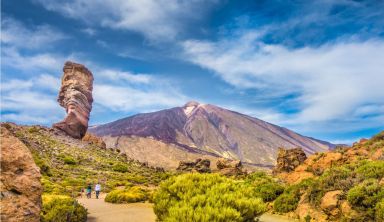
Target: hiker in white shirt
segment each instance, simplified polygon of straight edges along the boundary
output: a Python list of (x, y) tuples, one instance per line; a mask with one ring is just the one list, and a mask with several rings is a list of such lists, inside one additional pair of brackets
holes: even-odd
[(98, 200), (99, 196), (101, 190), (101, 186), (98, 182), (95, 186), (96, 197)]

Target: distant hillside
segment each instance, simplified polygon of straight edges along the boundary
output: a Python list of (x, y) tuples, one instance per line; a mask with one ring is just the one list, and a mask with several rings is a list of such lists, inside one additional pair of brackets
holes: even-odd
[(89, 128), (89, 132), (101, 137), (106, 142), (107, 147), (121, 150), (131, 158), (146, 162), (151, 165), (175, 168), (180, 160), (193, 160), (199, 157), (212, 158), (221, 157), (240, 160), (245, 163), (262, 166), (272, 166), (275, 162), (278, 147), (292, 148), (301, 146), (308, 155), (333, 148), (333, 144), (300, 135), (292, 131), (243, 114), (208, 104), (200, 104), (196, 102), (190, 102), (182, 107), (177, 107), (156, 112), (135, 115), (106, 124)]

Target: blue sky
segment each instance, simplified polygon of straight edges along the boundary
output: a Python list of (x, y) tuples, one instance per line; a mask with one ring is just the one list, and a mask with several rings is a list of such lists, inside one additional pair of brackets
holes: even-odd
[(27, 124), (49, 125), (64, 118), (64, 111), (56, 102), (64, 61), (71, 60), (84, 64), (94, 73), (94, 104), (91, 116), (91, 124), (101, 124), (141, 112), (148, 112), (182, 105), (190, 100), (213, 104), (244, 113), (293, 130), (305, 135), (338, 143), (349, 143), (362, 137), (368, 137), (384, 129), (384, 1), (331, 0), (307, 1), (258, 0), (254, 1), (150, 0), (72, 0), (64, 1), (42, 0), (1, 1), (1, 120)]

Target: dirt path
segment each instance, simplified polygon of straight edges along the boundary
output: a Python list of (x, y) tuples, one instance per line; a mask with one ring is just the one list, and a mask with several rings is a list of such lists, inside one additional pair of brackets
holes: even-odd
[(82, 198), (78, 199), (81, 204), (88, 209), (88, 222), (155, 222), (156, 217), (154, 213), (152, 208), (152, 204), (148, 203), (119, 204), (113, 204), (104, 202), (104, 198), (96, 199), (94, 197), (91, 199)]
[(260, 222), (297, 222), (300, 220), (289, 219), (285, 217), (279, 215), (271, 214), (265, 214), (260, 217)]
[[(149, 203), (118, 204), (112, 204), (104, 202), (104, 195), (102, 195), (100, 199), (95, 199), (94, 197), (91, 199), (83, 198), (77, 199), (81, 204), (88, 209), (88, 222), (155, 222), (156, 217), (152, 209), (153, 205)], [(260, 222), (296, 222), (296, 220), (292, 220), (278, 215), (265, 214), (260, 217)]]

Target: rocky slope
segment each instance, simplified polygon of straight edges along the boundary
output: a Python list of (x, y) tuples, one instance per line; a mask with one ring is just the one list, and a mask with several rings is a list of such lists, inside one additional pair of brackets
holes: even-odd
[(30, 150), (17, 138), (9, 131), (5, 128), (1, 126), (1, 159), (0, 163), (1, 167), (0, 183), (1, 197), (1, 221), (15, 222), (20, 221), (25, 221), (36, 222), (40, 221), (41, 202), (42, 186), (40, 182), (41, 174), (32, 157)]
[(198, 158), (216, 159), (220, 157), (239, 160), (252, 165), (271, 166), (275, 164), (278, 147), (284, 147), (288, 148), (301, 147), (308, 154), (327, 150), (334, 147), (333, 144), (300, 135), (292, 131), (243, 114), (224, 109), (210, 104), (200, 104), (196, 102), (190, 102), (183, 106), (151, 113), (140, 114), (95, 127), (90, 127), (89, 132), (102, 137), (108, 148), (118, 149), (123, 151), (131, 158), (154, 165), (158, 165), (170, 168), (176, 168), (179, 161), (192, 161)]
[[(283, 155), (279, 156), (278, 162), (291, 163), (289, 168), (276, 167), (275, 171), (278, 178), (289, 185), (279, 199), (276, 200), (280, 206), (285, 204), (286, 208), (280, 207), (280, 212), (287, 213), (292, 216), (304, 220), (320, 222), (324, 221), (345, 221), (352, 222), (356, 221), (379, 222), (384, 221), (384, 130), (369, 140), (364, 139), (355, 143), (350, 147), (338, 147), (334, 150), (309, 156), (308, 158), (303, 161), (302, 155)], [(301, 164), (291, 164), (295, 162), (301, 162)]]
[[(323, 174), (326, 170), (337, 166), (341, 166), (349, 164), (357, 164), (363, 160), (376, 161), (384, 161), (384, 131), (369, 140), (363, 139), (360, 141), (355, 143), (350, 147), (339, 147), (332, 151), (320, 153), (315, 154), (308, 157), (305, 161), (297, 160), (301, 165), (296, 165), (294, 170), (287, 171), (277, 170), (280, 172), (277, 176), (285, 181), (289, 183), (298, 183), (305, 179), (315, 177)], [(284, 161), (285, 157), (281, 157), (281, 159), (276, 161)], [(289, 162), (293, 162), (292, 160)]]
[[(40, 169), (42, 176), (41, 180), (44, 194), (56, 194), (74, 196), (79, 195), (81, 190), (89, 184), (101, 183), (103, 192), (107, 192), (116, 187), (131, 184), (153, 186), (158, 184), (162, 179), (167, 177), (168, 173), (159, 168), (150, 168), (143, 164), (136, 161), (130, 160), (123, 154), (112, 150), (107, 150), (102, 142), (97, 141), (97, 137), (90, 140), (88, 136), (82, 140), (72, 138), (60, 130), (39, 126), (21, 126), (10, 123), (1, 123), (2, 129), (6, 128), (12, 136), (16, 137), (25, 148), (30, 150), (34, 160)], [(23, 189), (28, 189), (27, 185), (23, 185)], [(40, 175), (37, 170), (36, 176)]]
[(92, 98), (93, 82), (93, 74), (83, 65), (67, 61), (65, 64), (63, 70), (62, 83), (58, 98), (57, 100), (62, 107), (66, 109), (67, 115), (63, 121), (54, 124), (53, 127), (62, 130), (72, 137), (80, 139), (85, 135), (88, 127), (89, 116), (92, 108), (93, 96)]

